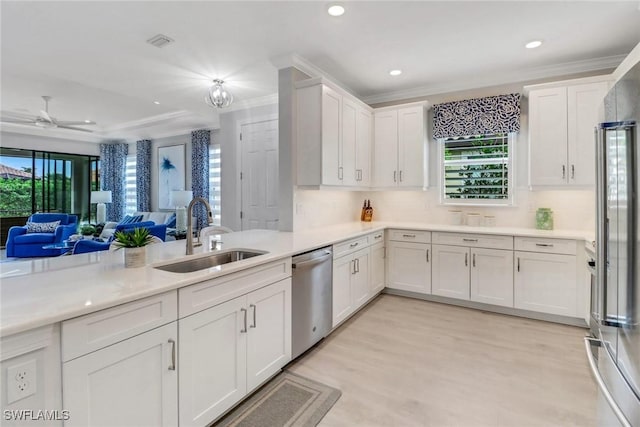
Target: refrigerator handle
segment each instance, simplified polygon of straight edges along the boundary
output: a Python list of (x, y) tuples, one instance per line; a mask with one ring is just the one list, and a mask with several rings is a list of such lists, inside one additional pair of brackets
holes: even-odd
[(605, 318), (606, 306), (606, 287), (608, 263), (608, 255), (607, 251), (608, 239), (607, 196), (607, 172), (606, 131), (600, 127), (595, 130), (596, 154), (596, 222), (597, 226), (596, 241), (596, 282), (599, 302), (598, 313), (595, 313), (598, 321), (600, 322)]
[(591, 372), (595, 380), (600, 391), (623, 427), (633, 427), (629, 422), (611, 394), (606, 385), (600, 373), (594, 356), (591, 347), (594, 346), (601, 346), (600, 340), (588, 337), (585, 337), (584, 340), (586, 352)]

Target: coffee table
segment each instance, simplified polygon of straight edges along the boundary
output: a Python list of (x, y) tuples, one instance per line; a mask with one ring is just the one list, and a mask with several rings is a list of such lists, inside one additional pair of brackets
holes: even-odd
[(64, 241), (60, 243), (58, 243), (48, 244), (43, 246), (42, 249), (58, 250), (60, 251), (59, 255), (63, 255), (67, 254), (71, 251), (72, 251), (76, 242), (77, 241), (68, 242), (70, 241)]

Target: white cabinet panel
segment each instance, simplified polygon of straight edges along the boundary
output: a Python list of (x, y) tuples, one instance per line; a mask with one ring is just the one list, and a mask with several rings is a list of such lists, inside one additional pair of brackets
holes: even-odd
[(373, 141), (372, 133), (373, 129), (372, 123), (373, 119), (372, 113), (360, 107), (357, 114), (356, 129), (356, 139), (355, 166), (356, 180), (358, 186), (367, 187), (371, 186), (371, 153)]
[(358, 116), (358, 108), (356, 104), (347, 98), (343, 98), (342, 105), (342, 160), (340, 165), (342, 178), (342, 184), (348, 186), (353, 186), (357, 185), (356, 166), (357, 124)]
[(369, 273), (370, 269), (370, 252), (369, 247), (360, 251), (356, 252), (353, 256), (355, 264), (355, 273), (352, 277), (352, 281), (351, 285), (352, 289), (354, 311), (356, 310), (364, 304), (368, 299), (370, 295), (370, 277)]
[(431, 272), (430, 253), (431, 245), (426, 244), (390, 241), (388, 247), (389, 288), (404, 290), (425, 294), (431, 293)]
[(65, 422), (65, 426), (108, 426), (174, 426), (178, 424), (178, 377), (176, 367), (177, 360), (173, 356), (178, 337), (176, 323), (174, 322), (67, 362), (63, 364), (63, 407), (70, 412), (71, 418)]
[(384, 242), (377, 243), (371, 247), (370, 278), (370, 291), (371, 295), (377, 294), (383, 290), (385, 286), (385, 249)]
[(334, 327), (350, 315), (353, 311), (353, 302), (351, 284), (351, 277), (354, 273), (355, 269), (352, 256), (345, 256), (334, 260), (333, 265), (333, 290), (332, 294), (333, 304), (333, 319), (332, 324)]
[(525, 252), (524, 252), (515, 251), (514, 287), (514, 302), (515, 308), (568, 316), (577, 317), (578, 313), (577, 306), (577, 290), (576, 256)]
[(513, 307), (513, 251), (509, 250), (503, 250), (472, 248), (471, 253), (470, 300), (478, 302), (497, 305), (508, 307)]
[(374, 151), (373, 174), (373, 187), (393, 187), (397, 186), (397, 176), (398, 154), (397, 142), (398, 128), (398, 113), (394, 110), (389, 111), (374, 112)]
[(426, 169), (425, 152), (425, 124), (424, 109), (421, 105), (411, 107), (398, 109), (398, 185), (404, 187), (421, 187), (425, 186), (425, 182), (424, 177)]
[(322, 183), (326, 185), (342, 185), (342, 138), (341, 134), (342, 116), (342, 96), (326, 86), (322, 86), (322, 93)]
[(432, 294), (459, 299), (469, 300), (470, 296), (470, 274), (469, 267), (470, 249), (464, 247), (440, 245), (433, 245), (432, 286)]

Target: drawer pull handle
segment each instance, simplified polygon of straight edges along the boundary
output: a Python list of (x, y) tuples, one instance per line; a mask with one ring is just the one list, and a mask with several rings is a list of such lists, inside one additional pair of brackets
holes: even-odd
[(414, 234), (403, 234), (403, 237), (406, 238), (414, 238), (417, 236)]
[(176, 371), (176, 344), (175, 340), (169, 338), (168, 343), (172, 345), (171, 358), (171, 364), (168, 368), (168, 370)]
[(239, 332), (243, 333), (246, 333), (247, 331), (247, 309), (243, 308), (241, 308), (241, 312), (243, 313), (244, 319), (243, 324), (244, 322), (244, 328)]
[(551, 244), (546, 244), (540, 243), (536, 243), (536, 246), (541, 247), (552, 247), (555, 245)]
[(475, 239), (463, 238), (463, 241), (468, 242), (478, 242), (478, 239)]
[(374, 239), (379, 239), (383, 236), (381, 234), (377, 234), (379, 235), (374, 236)]
[(351, 244), (350, 243), (350, 248), (354, 248), (354, 247), (358, 246), (358, 242), (356, 242)]

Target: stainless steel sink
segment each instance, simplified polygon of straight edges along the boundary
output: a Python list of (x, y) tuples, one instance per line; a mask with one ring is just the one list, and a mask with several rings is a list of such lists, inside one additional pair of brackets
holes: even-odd
[(244, 250), (230, 250), (217, 253), (204, 257), (197, 258), (154, 267), (157, 269), (170, 272), (179, 273), (189, 273), (234, 262), (243, 260), (268, 253), (266, 251)]

